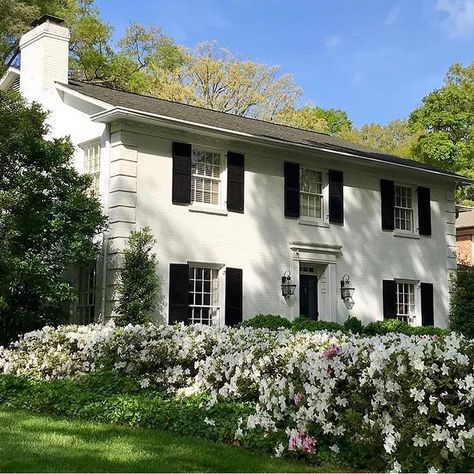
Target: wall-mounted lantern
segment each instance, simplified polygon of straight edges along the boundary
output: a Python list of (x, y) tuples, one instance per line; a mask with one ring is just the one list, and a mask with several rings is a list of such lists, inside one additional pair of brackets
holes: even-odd
[(293, 283), (291, 279), (291, 274), (289, 271), (285, 271), (284, 275), (282, 277), (282, 285), (281, 283), (282, 296), (286, 299), (293, 295), (296, 288), (296, 284)]
[(351, 284), (350, 276), (346, 274), (342, 277), (341, 284), (341, 298), (344, 302), (347, 309), (352, 309), (355, 303), (352, 297), (354, 293), (355, 289)]

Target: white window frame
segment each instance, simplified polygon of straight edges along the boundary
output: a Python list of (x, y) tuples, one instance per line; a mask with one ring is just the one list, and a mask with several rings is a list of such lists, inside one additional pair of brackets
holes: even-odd
[[(421, 303), (421, 297), (419, 289), (420, 285), (419, 281), (407, 279), (395, 279), (396, 285), (396, 306), (397, 308), (396, 319), (407, 322), (410, 326), (416, 326), (420, 325)], [(413, 313), (405, 316), (403, 313), (399, 313), (398, 309), (399, 305), (399, 285), (413, 285), (413, 296), (414, 300), (413, 305)]]
[[(90, 188), (94, 195), (98, 197), (100, 194), (101, 160), (102, 148), (100, 139), (95, 139), (80, 145), (83, 152), (83, 170), (84, 174), (88, 174), (92, 176), (93, 180)], [(87, 165), (90, 158), (90, 154), (91, 150), (95, 150), (98, 154), (97, 163), (97, 167), (92, 171), (90, 171), (91, 167)]]
[[(206, 212), (207, 210), (211, 211), (215, 210), (220, 211), (226, 210), (227, 201), (226, 203), (227, 187), (227, 161), (225, 152), (220, 148), (197, 144), (192, 144), (191, 161), (194, 151), (200, 151), (214, 153), (218, 153), (220, 156), (220, 174), (219, 178), (213, 178), (209, 177), (210, 180), (218, 180), (218, 200), (217, 204), (207, 203), (196, 201), (193, 200), (193, 196), (191, 193), (190, 202), (190, 210), (192, 211), (197, 210)], [(192, 160), (191, 162), (191, 189), (192, 191), (194, 177), (192, 170)]]
[[(223, 276), (222, 265), (218, 265), (198, 262), (188, 262), (190, 273), (189, 283), (191, 283), (191, 271), (196, 269), (209, 270), (214, 273), (214, 277), (211, 280), (210, 305), (199, 304), (195, 304), (195, 298), (193, 303), (188, 302), (188, 310), (194, 311), (201, 308), (209, 308), (210, 310), (214, 309), (216, 313), (212, 318), (211, 326), (222, 326), (223, 304), (223, 298), (222, 298), (225, 281)], [(190, 324), (200, 323), (199, 322), (188, 316), (187, 321)], [(190, 287), (188, 293), (188, 297), (192, 294), (196, 294), (196, 292), (192, 292)], [(213, 304), (213, 298), (217, 298), (217, 305)], [(194, 281), (194, 287), (195, 289), (197, 279)]]
[[(407, 183), (395, 182), (394, 185), (394, 234), (398, 236), (418, 237), (419, 233), (418, 224), (418, 203), (417, 196), (416, 187)], [(412, 231), (408, 230), (397, 228), (397, 224), (396, 213), (397, 208), (400, 209), (411, 209), (412, 213)], [(411, 196), (412, 208), (405, 208), (396, 205), (395, 197), (396, 195), (396, 188), (399, 187), (406, 188), (411, 190)]]
[[(300, 174), (299, 178), (300, 190), (299, 196), (300, 204), (300, 212), (299, 223), (302, 224), (320, 226), (324, 227), (328, 227), (329, 218), (328, 209), (328, 174), (327, 170), (322, 169), (304, 165), (305, 164), (300, 164)], [(302, 216), (301, 212), (301, 197), (303, 192), (301, 189), (302, 182), (301, 177), (303, 170), (313, 171), (321, 174), (321, 217)]]

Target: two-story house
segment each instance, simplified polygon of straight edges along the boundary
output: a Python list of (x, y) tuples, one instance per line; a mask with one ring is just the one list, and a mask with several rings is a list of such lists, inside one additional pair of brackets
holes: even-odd
[[(49, 120), (52, 136), (69, 135), (77, 148), (74, 162), (80, 171), (91, 173), (110, 225), (103, 241), (103, 253), (94, 269), (81, 269), (78, 283), (81, 296), (76, 315), (84, 322), (111, 315), (117, 298), (116, 275), (127, 238), (133, 230), (149, 226), (155, 236), (163, 298), (160, 316), (166, 322), (184, 321), (211, 324), (232, 324), (260, 313), (280, 314), (292, 319), (301, 314), (314, 318), (343, 322), (353, 301), (352, 314), (367, 322), (385, 318), (398, 318), (416, 325), (447, 325), (450, 273), (456, 270), (455, 187), (466, 182), (465, 178), (420, 163), (389, 155), (331, 136), (74, 81), (68, 78), (68, 31), (57, 18), (43, 16), (21, 40), (21, 69), (11, 68), (0, 81), (0, 89), (17, 88), (29, 101), (38, 101), (51, 112)], [(341, 285), (353, 287), (353, 300), (341, 298)], [(293, 295), (283, 296), (282, 281), (296, 286)]]

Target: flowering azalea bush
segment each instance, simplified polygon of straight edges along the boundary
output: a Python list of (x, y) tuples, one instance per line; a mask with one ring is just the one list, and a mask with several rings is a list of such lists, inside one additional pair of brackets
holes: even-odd
[[(43, 380), (81, 377), (86, 374), (109, 371), (132, 379), (144, 390), (166, 390), (171, 397), (206, 396), (203, 410), (210, 410), (220, 403), (239, 402), (251, 403), (253, 407), (250, 414), (236, 423), (234, 437), (235, 441), (245, 444), (259, 434), (278, 456), (291, 455), (317, 460), (337, 459), (354, 466), (369, 466), (374, 469), (425, 471), (468, 470), (468, 463), (473, 450), (474, 428), (474, 341), (455, 334), (444, 336), (410, 336), (393, 333), (383, 336), (365, 337), (335, 332), (292, 332), (286, 329), (276, 331), (254, 328), (214, 328), (206, 326), (163, 326), (147, 325), (119, 327), (108, 325), (50, 327), (27, 334), (8, 349), (0, 349), (0, 373)], [(219, 429), (209, 412), (204, 423), (211, 429)]]

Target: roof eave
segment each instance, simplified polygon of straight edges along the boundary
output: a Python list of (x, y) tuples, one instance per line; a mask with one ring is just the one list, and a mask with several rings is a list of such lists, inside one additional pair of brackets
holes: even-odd
[(326, 148), (322, 146), (310, 145), (280, 140), (269, 137), (264, 137), (247, 133), (184, 120), (149, 112), (145, 112), (121, 106), (117, 106), (98, 113), (91, 116), (91, 120), (106, 123), (122, 119), (137, 119), (141, 118), (164, 124), (173, 125), (178, 125), (195, 128), (212, 132), (225, 134), (240, 138), (250, 140), (262, 144), (270, 144), (278, 146), (286, 145), (300, 149), (315, 150), (347, 157), (354, 157), (365, 161), (403, 168), (415, 171), (427, 173), (455, 181), (457, 185), (470, 185), (474, 184), (474, 179), (466, 178), (462, 176), (441, 171), (420, 168), (401, 163), (395, 163), (353, 152), (354, 153)]
[(20, 71), (16, 68), (12, 66), (10, 66), (5, 73), (0, 79), (0, 90), (7, 90), (14, 81), (14, 80), (20, 76)]

